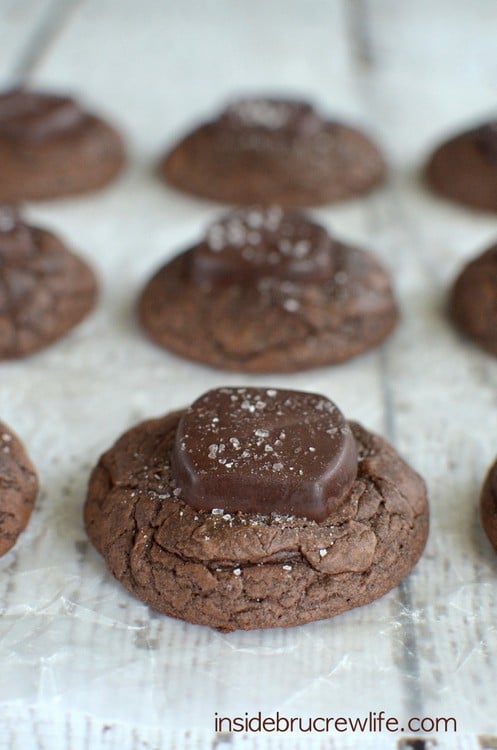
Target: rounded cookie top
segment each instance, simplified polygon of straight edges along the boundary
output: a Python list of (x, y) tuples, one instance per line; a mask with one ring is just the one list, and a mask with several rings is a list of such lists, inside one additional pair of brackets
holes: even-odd
[(427, 164), (425, 173), (428, 184), (437, 192), (449, 199), (474, 208), (492, 211), (497, 211), (497, 120), (493, 120), (455, 135), (440, 145), (431, 156)]
[[(398, 584), (421, 556), (429, 527), (425, 484), (385, 441), (353, 423), (346, 423), (336, 407), (323, 396), (270, 389), (226, 388), (204, 394), (189, 410), (140, 424), (123, 435), (100, 459), (91, 476), (85, 510), (85, 522), (90, 539), (104, 557), (112, 572), (132, 593), (155, 608), (174, 617), (227, 630), (294, 625), (328, 617), (372, 601)], [(266, 444), (279, 451), (278, 460), (284, 467), (277, 471), (258, 471), (257, 464), (266, 463)], [(314, 518), (316, 486), (324, 498), (334, 496), (324, 517)], [(304, 489), (296, 508), (285, 483)], [(292, 422), (292, 403), (304, 406), (302, 423)], [(347, 487), (343, 475), (335, 471), (339, 457), (346, 455)], [(258, 473), (257, 505), (252, 505), (253, 474)], [(263, 414), (270, 398), (277, 405), (264, 422)], [(286, 481), (272, 481), (280, 471), (285, 474)], [(240, 419), (240, 409), (253, 419)], [(274, 424), (279, 420), (286, 422), (283, 430)], [(317, 458), (314, 466), (312, 447), (316, 447)], [(238, 460), (239, 451), (250, 454)], [(205, 492), (206, 503), (198, 501)]]
[(96, 301), (97, 287), (95, 276), (87, 264), (70, 252), (55, 235), (43, 229), (29, 226), (22, 221), (17, 211), (10, 206), (0, 205), (0, 360), (20, 357), (37, 351), (63, 336), (89, 313)]
[(32, 511), (38, 490), (38, 481), (35, 469), (30, 461), (20, 440), (4, 423), (0, 422), (0, 556), (6, 553), (16, 542), (19, 535), (26, 527)]
[(160, 166), (161, 175), (172, 185), (184, 191), (225, 203), (245, 204), (254, 203), (276, 203), (288, 207), (308, 206), (344, 200), (366, 192), (382, 182), (385, 174), (385, 166), (380, 152), (367, 136), (350, 126), (323, 118), (309, 102), (295, 100), (259, 97), (240, 99), (229, 104), (216, 119), (201, 125), (179, 142), (163, 159)]
[(115, 130), (102, 120), (87, 112), (71, 97), (33, 91), (21, 88), (0, 93), (0, 168), (2, 175), (0, 186), (0, 201), (11, 202), (41, 199), (88, 191), (102, 186), (113, 179), (124, 163), (124, 151), (121, 138)]
[(480, 501), (481, 518), (482, 524), (489, 539), (497, 553), (497, 460), (489, 470), (483, 486)]
[(181, 355), (223, 369), (258, 372), (294, 371), (343, 361), (381, 342), (392, 330), (397, 320), (397, 309), (388, 274), (371, 254), (336, 241), (325, 229), (302, 214), (285, 211), (278, 207), (252, 207), (232, 211), (215, 222), (200, 242), (164, 265), (147, 284), (140, 298), (139, 311), (143, 327), (156, 343)]
[(497, 244), (496, 244), (469, 262), (462, 270), (454, 282), (450, 295), (449, 307), (451, 316), (459, 329), (482, 348), (497, 357)]

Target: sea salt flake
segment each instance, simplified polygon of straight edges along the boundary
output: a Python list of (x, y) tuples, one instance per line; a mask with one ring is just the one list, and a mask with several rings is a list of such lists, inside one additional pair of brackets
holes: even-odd
[(221, 517), (224, 513), (224, 509), (219, 508), (215, 508), (211, 510), (211, 514), (214, 515), (221, 515)]
[(284, 467), (282, 463), (278, 462), (279, 463), (274, 463), (272, 466), (273, 470), (278, 472), (282, 470), (283, 470)]
[(256, 429), (254, 432), (254, 434), (258, 437), (264, 438), (269, 436), (269, 431), (264, 429)]
[(283, 302), (283, 307), (286, 311), (291, 312), (296, 312), (300, 307), (300, 303), (296, 300), (291, 298), (289, 299), (285, 299)]
[(309, 241), (303, 240), (296, 243), (293, 249), (293, 253), (296, 258), (303, 258), (308, 254), (310, 249), (310, 245)]
[(241, 568), (237, 567), (238, 568), (233, 569), (233, 574), (236, 576), (240, 576), (242, 572)]
[(319, 554), (321, 558), (325, 557), (328, 553), (328, 550), (325, 548), (323, 548), (319, 550)]
[(263, 214), (257, 211), (251, 211), (247, 213), (246, 219), (246, 223), (252, 228), (257, 229), (263, 226), (264, 222), (264, 218)]
[(292, 569), (292, 565), (288, 564), (286, 564), (282, 566), (283, 570), (287, 571), (291, 571)]

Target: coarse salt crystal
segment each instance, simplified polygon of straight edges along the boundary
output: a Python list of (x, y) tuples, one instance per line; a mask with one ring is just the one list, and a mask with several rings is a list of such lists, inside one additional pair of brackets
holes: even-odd
[(258, 437), (264, 438), (269, 436), (269, 431), (268, 431), (264, 429), (256, 429), (254, 432), (254, 434)]

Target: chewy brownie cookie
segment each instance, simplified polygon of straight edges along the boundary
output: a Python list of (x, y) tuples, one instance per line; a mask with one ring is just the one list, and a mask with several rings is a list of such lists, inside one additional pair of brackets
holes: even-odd
[(437, 192), (449, 199), (479, 209), (497, 211), (497, 120), (465, 131), (451, 138), (439, 146), (432, 155), (426, 167), (426, 178), (430, 186)]
[(95, 276), (87, 265), (67, 249), (57, 237), (46, 230), (29, 226), (22, 222), (16, 210), (7, 206), (0, 206), (0, 360), (24, 356), (42, 348), (60, 338), (81, 321), (92, 309), (96, 301), (97, 287)]
[(475, 341), (480, 347), (497, 356), (497, 244), (469, 262), (462, 270), (453, 286), (450, 298), (450, 312), (453, 319), (460, 330)]
[(30, 91), (23, 89), (14, 89), (0, 95), (0, 201), (13, 203), (24, 200), (40, 200), (89, 191), (103, 186), (115, 177), (124, 164), (124, 150), (121, 138), (115, 130), (101, 119), (83, 110), (78, 103), (69, 97)]
[(385, 166), (379, 150), (364, 133), (346, 124), (325, 119), (307, 102), (278, 99), (257, 98), (234, 101), (214, 120), (201, 125), (185, 137), (165, 156), (160, 165), (160, 172), (169, 184), (186, 192), (217, 201), (236, 204), (275, 203), (288, 207), (295, 207), (330, 203), (354, 197), (370, 190), (384, 180)]
[(290, 213), (275, 208), (235, 210), (211, 226), (203, 240), (162, 267), (147, 284), (140, 299), (139, 312), (143, 326), (156, 343), (181, 355), (223, 369), (251, 372), (289, 372), (343, 361), (380, 343), (393, 329), (397, 320), (397, 311), (388, 275), (371, 254), (333, 239), (324, 228), (297, 213)]
[(156, 609), (171, 616), (225, 630), (290, 626), (333, 616), (351, 608), (371, 602), (398, 584), (415, 564), (424, 549), (428, 528), (428, 508), (424, 483), (387, 442), (354, 423), (347, 423), (337, 407), (325, 397), (308, 393), (259, 388), (220, 388), (203, 395), (188, 410), (145, 422), (128, 431), (100, 459), (91, 476), (85, 510), (87, 534), (114, 574), (132, 593)]
[(0, 421), (0, 556), (4, 555), (16, 542), (19, 535), (26, 527), (32, 511), (38, 490), (38, 479), (34, 468), (17, 436), (4, 424)]
[(483, 486), (480, 503), (482, 524), (489, 539), (497, 552), (497, 460), (490, 469)]

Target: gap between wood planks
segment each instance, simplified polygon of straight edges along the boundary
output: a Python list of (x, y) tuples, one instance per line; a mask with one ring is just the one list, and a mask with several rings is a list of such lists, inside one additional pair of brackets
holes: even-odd
[(63, 30), (68, 24), (77, 7), (81, 5), (84, 0), (52, 0), (51, 4), (19, 53), (10, 76), (12, 86), (19, 86), (24, 84), (34, 72), (52, 47)]
[[(370, 111), (374, 110), (367, 79), (375, 72), (375, 48), (371, 20), (372, 9), (367, 0), (344, 0), (344, 10), (349, 36), (351, 63), (355, 69), (358, 92), (366, 109)], [(409, 575), (398, 587), (398, 600), (401, 606), (402, 648), (401, 658), (402, 664), (402, 680), (404, 692), (404, 704), (408, 715), (420, 717), (424, 716), (421, 680), (416, 630), (411, 613), (412, 609), (412, 591)], [(395, 444), (396, 440), (396, 419), (393, 394), (391, 386), (391, 374), (388, 350), (388, 345), (383, 345), (378, 352), (385, 429), (386, 437)], [(370, 203), (366, 210), (371, 229), (377, 231), (382, 229), (382, 222), (375, 208), (374, 203)], [(389, 207), (392, 219), (401, 207), (391, 184), (387, 186)], [(408, 224), (406, 215), (402, 217), (404, 225)]]

